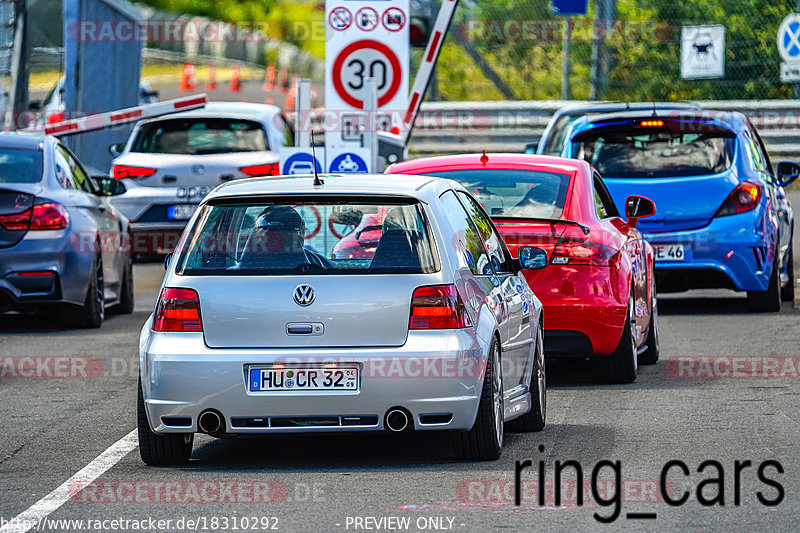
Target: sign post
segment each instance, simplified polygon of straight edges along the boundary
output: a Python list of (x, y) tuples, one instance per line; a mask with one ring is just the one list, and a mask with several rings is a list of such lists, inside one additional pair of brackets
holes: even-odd
[[(403, 114), (408, 106), (409, 54), (409, 0), (384, 0), (378, 3), (354, 0), (326, 0), (325, 100), (326, 110), (325, 150), (327, 159), (326, 170), (333, 172), (379, 172), (375, 159), (377, 130), (388, 131), (402, 125)], [(369, 78), (374, 78), (375, 91), (368, 90)], [(366, 100), (375, 93), (375, 108)]]

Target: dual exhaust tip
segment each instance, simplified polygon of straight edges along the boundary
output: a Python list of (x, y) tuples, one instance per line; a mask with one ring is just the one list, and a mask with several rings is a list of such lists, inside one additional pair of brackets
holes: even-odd
[[(222, 415), (218, 411), (212, 410), (206, 410), (198, 417), (198, 429), (202, 432), (211, 435), (219, 435), (225, 432), (224, 421)], [(385, 419), (385, 425), (391, 432), (402, 432), (409, 429), (411, 418), (410, 413), (406, 410), (399, 407), (395, 407), (386, 412)]]

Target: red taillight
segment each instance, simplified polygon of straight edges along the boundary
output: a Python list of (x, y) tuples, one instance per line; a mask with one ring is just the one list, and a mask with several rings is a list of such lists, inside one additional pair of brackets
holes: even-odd
[(69, 220), (69, 216), (65, 207), (60, 204), (54, 203), (45, 203), (36, 205), (29, 209), (20, 213), (5, 215), (0, 215), (0, 224), (5, 229), (9, 231), (48, 230), (52, 230), (63, 229), (67, 227)]
[(30, 221), (32, 213), (32, 209), (28, 209), (19, 213), (0, 215), (0, 224), (6, 231), (25, 231), (29, 229), (30, 225)]
[(551, 263), (555, 264), (609, 266), (614, 266), (618, 258), (617, 250), (605, 245), (572, 237), (562, 237), (556, 246), (553, 253)]
[(150, 176), (157, 172), (157, 169), (124, 165), (114, 165), (112, 168), (112, 174), (115, 180), (116, 179), (134, 178), (133, 179)]
[(279, 163), (272, 163), (270, 164), (264, 164), (241, 167), (240, 171), (249, 176), (275, 176), (280, 175), (280, 168)]
[(192, 289), (164, 287), (158, 301), (152, 326), (152, 331), (169, 332), (192, 332), (203, 331), (200, 313), (199, 297), (196, 291)]
[(64, 113), (58, 112), (53, 112), (49, 114), (48, 114), (46, 122), (48, 123), (46, 124), (53, 124), (58, 123), (64, 121), (65, 117)]
[(762, 191), (759, 185), (750, 181), (745, 181), (738, 185), (725, 201), (715, 215), (715, 217), (727, 216), (749, 211), (755, 209), (758, 205), (761, 199)]
[(33, 206), (33, 212), (30, 225), (30, 230), (50, 230), (63, 229), (67, 227), (69, 220), (69, 215), (65, 207), (60, 204), (54, 203), (46, 203)]
[(439, 285), (437, 286), (426, 286), (417, 288), (413, 294), (411, 304), (411, 315), (408, 329), (414, 330), (431, 329), (457, 329), (471, 326), (471, 322), (463, 302), (454, 285)]

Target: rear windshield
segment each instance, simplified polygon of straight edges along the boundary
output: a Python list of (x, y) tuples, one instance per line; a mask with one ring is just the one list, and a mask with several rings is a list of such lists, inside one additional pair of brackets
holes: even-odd
[(269, 149), (264, 130), (258, 122), (246, 120), (215, 118), (190, 118), (164, 120), (143, 124), (133, 144), (132, 151), (144, 153), (183, 154), (213, 154), (237, 152), (265, 151)]
[(436, 271), (430, 236), (424, 213), (416, 201), (409, 199), (382, 201), (364, 198), (338, 198), (322, 199), (317, 196), (313, 198), (296, 197), (232, 203), (224, 202), (205, 206), (198, 217), (177, 268), (178, 273), (189, 275), (231, 275), (356, 274), (429, 273)]
[(42, 151), (37, 149), (32, 150), (28, 149), (4, 148), (0, 148), (0, 183), (35, 183), (41, 181), (43, 172), (43, 164)]
[(606, 178), (647, 178), (691, 176), (715, 174), (727, 170), (732, 164), (735, 147), (735, 139), (732, 133), (720, 132), (674, 132), (666, 130), (651, 131), (641, 130), (628, 131), (594, 132), (577, 138), (575, 145), (576, 158), (585, 160), (591, 164)]
[(547, 218), (559, 218), (563, 211), (570, 179), (568, 174), (533, 171), (492, 169), (490, 170), (462, 170), (435, 172), (436, 176), (455, 180), (461, 183), (479, 202), (490, 215), (494, 217)]

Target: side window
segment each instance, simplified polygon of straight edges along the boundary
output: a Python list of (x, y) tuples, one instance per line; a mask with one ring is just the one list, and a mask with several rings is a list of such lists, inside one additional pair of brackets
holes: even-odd
[(294, 138), (294, 131), (281, 114), (275, 114), (274, 121), (275, 128), (281, 137), (278, 141), (281, 143), (281, 146), (288, 147), (294, 146), (295, 139)]
[(70, 169), (74, 186), (81, 191), (93, 194), (94, 192), (88, 176), (74, 157), (65, 147), (58, 145), (56, 151), (60, 153)]
[(617, 217), (619, 214), (612, 199), (601, 178), (599, 173), (595, 172), (593, 182), (595, 201), (598, 216), (601, 220), (606, 218)]
[(755, 170), (764, 172), (768, 172), (766, 164), (757, 142), (755, 138), (750, 131), (745, 131), (744, 136), (746, 149), (753, 168)]
[(460, 190), (459, 195), (479, 232), (489, 253), (491, 262), (495, 272), (503, 272), (508, 273), (513, 272), (510, 259), (504, 251), (502, 238), (493, 226), (489, 218), (472, 197)]
[(75, 189), (76, 187), (73, 178), (72, 172), (69, 164), (65, 158), (62, 151), (57, 148), (54, 152), (54, 157), (55, 171), (58, 182), (66, 189)]
[(764, 145), (763, 141), (755, 128), (753, 128), (753, 136), (756, 142), (756, 147), (760, 155), (760, 157), (766, 166), (766, 171), (770, 173), (770, 174), (774, 174), (772, 166), (766, 149)]
[(458, 252), (469, 266), (474, 275), (489, 275), (493, 274), (489, 258), (481, 238), (467, 213), (452, 190), (441, 194), (440, 200), (444, 213), (455, 233), (456, 247)]

